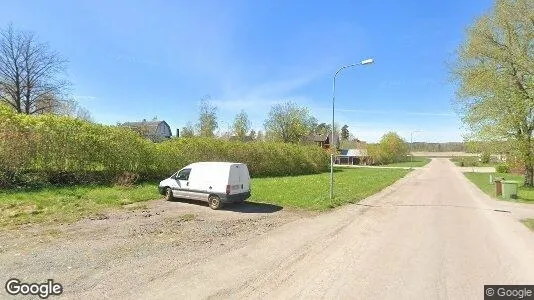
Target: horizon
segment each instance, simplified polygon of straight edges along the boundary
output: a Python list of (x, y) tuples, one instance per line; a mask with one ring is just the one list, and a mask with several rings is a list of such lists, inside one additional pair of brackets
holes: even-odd
[(73, 97), (84, 107), (88, 109), (96, 122), (110, 125), (156, 118), (167, 121), (174, 134), (188, 122), (196, 122), (199, 100), (209, 94), (212, 104), (218, 107), (219, 131), (226, 131), (234, 116), (242, 109), (249, 115), (254, 131), (264, 131), (263, 124), (269, 109), (275, 103), (291, 101), (308, 108), (319, 122), (331, 123), (332, 76), (339, 67), (373, 57), (375, 64), (342, 70), (336, 81), (336, 123), (349, 126), (350, 133), (360, 140), (374, 143), (385, 133), (393, 131), (409, 142), (413, 131), (413, 142), (463, 142), (465, 131), (453, 107), (456, 87), (447, 68), (454, 60), (454, 54), (472, 21), (491, 7), (491, 1), (487, 0), (471, 3), (455, 0), (444, 3), (393, 2), (356, 4), (349, 1), (339, 1), (334, 5), (321, 3), (272, 1), (255, 2), (237, 1), (223, 4), (215, 1), (134, 4), (124, 1), (109, 3), (103, 1), (38, 3), (28, 6), (16, 1), (4, 4), (6, 18), (0, 24), (4, 28), (11, 23), (18, 30), (31, 31), (68, 61), (67, 77), (73, 84)]

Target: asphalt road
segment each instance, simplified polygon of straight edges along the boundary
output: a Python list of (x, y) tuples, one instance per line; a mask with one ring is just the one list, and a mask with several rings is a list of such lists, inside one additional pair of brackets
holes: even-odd
[(232, 249), (223, 252), (215, 251), (197, 263), (193, 263), (166, 274), (139, 289), (135, 296), (148, 299), (217, 298), (237, 299), (248, 298), (283, 299), (291, 298), (366, 299), (483, 299), (483, 284), (534, 284), (534, 234), (516, 220), (513, 213), (496, 211), (500, 205), (480, 192), (446, 159), (435, 159), (426, 167), (416, 171), (384, 191), (355, 205), (346, 206), (333, 212), (288, 223)]

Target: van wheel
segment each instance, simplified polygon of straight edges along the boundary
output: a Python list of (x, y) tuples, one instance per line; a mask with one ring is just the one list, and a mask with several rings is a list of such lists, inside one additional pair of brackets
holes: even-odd
[(172, 189), (168, 187), (166, 187), (165, 190), (165, 195), (164, 199), (167, 201), (172, 201), (174, 198), (172, 193)]
[(219, 197), (215, 195), (210, 195), (208, 199), (208, 203), (210, 208), (216, 210), (222, 207), (222, 202), (221, 202)]

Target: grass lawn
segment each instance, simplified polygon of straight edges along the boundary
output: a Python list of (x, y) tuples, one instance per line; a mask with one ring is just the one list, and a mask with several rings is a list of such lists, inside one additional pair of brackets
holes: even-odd
[(159, 198), (157, 187), (153, 184), (144, 184), (134, 187), (81, 186), (71, 187), (51, 187), (39, 190), (31, 191), (0, 191), (0, 227), (16, 225), (32, 222), (72, 222), (92, 215), (97, 216), (109, 208), (119, 208), (127, 204)]
[(457, 156), (459, 157), (454, 157), (449, 159), (456, 165), (460, 167), (463, 161), (464, 165), (464, 167), (494, 167), (504, 163), (494, 162), (483, 163), (479, 161), (479, 157), (477, 156)]
[[(518, 197), (517, 201), (521, 202), (534, 204), (534, 188), (527, 188), (523, 187), (524, 177), (520, 175), (515, 175), (504, 173), (492, 173), (493, 177), (501, 177), (506, 179), (504, 180), (513, 180), (518, 181), (519, 185), (518, 192)], [(470, 180), (476, 185), (483, 191), (487, 194), (493, 197), (496, 197), (495, 192), (495, 188), (494, 184), (489, 183), (489, 173), (464, 173), (466, 177)]]
[[(119, 209), (125, 205), (145, 201), (161, 198), (157, 190), (157, 185), (153, 183), (130, 187), (92, 186), (58, 187), (52, 187), (31, 191), (26, 190), (10, 191), (0, 191), (0, 227), (10, 227), (28, 223), (69, 223), (87, 217), (102, 217), (102, 213), (110, 209)], [(289, 177), (265, 178), (254, 178), (252, 181), (253, 197), (248, 201), (274, 204), (286, 207), (291, 207), (314, 210), (324, 210), (347, 203), (356, 202), (379, 191), (407, 174), (409, 170), (397, 169), (381, 169), (360, 168), (352, 169), (335, 170), (335, 191), (336, 197), (334, 201), (329, 201), (329, 173)]]
[(522, 223), (526, 225), (527, 227), (533, 231), (534, 231), (534, 219), (524, 219), (526, 220), (522, 220)]
[(398, 169), (354, 168), (355, 169), (342, 168), (337, 170), (334, 174), (335, 186), (334, 186), (335, 198), (331, 202), (329, 198), (329, 183), (330, 177), (329, 173), (291, 177), (265, 178), (253, 179), (252, 184), (252, 196), (250, 201), (274, 204), (286, 207), (291, 207), (315, 210), (324, 210), (348, 203), (354, 203), (375, 193), (390, 185), (407, 174), (410, 170)]
[(393, 164), (382, 165), (380, 166), (389, 167), (422, 167), (429, 163), (432, 159), (425, 157), (413, 157), (413, 162), (408, 161), (404, 162), (392, 163)]

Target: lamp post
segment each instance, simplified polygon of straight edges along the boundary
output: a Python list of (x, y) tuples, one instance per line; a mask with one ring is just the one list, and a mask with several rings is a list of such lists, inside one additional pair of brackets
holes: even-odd
[[(331, 149), (334, 145), (334, 128), (335, 114), (334, 110), (335, 106), (335, 97), (336, 79), (337, 75), (344, 69), (361, 65), (373, 64), (374, 60), (372, 59), (367, 59), (358, 63), (352, 64), (347, 65), (343, 66), (336, 71), (333, 77), (333, 85), (332, 108), (332, 113), (331, 140), (329, 141)], [(332, 151), (331, 155), (330, 178), (330, 199), (332, 200), (334, 196), (333, 191), (333, 185), (334, 179), (333, 172), (334, 158), (334, 154)]]
[(412, 151), (413, 145), (413, 133), (418, 133), (422, 131), (418, 130), (414, 130), (416, 131), (412, 131), (410, 137), (411, 135), (410, 142), (410, 169), (414, 168), (413, 167), (413, 155)]

